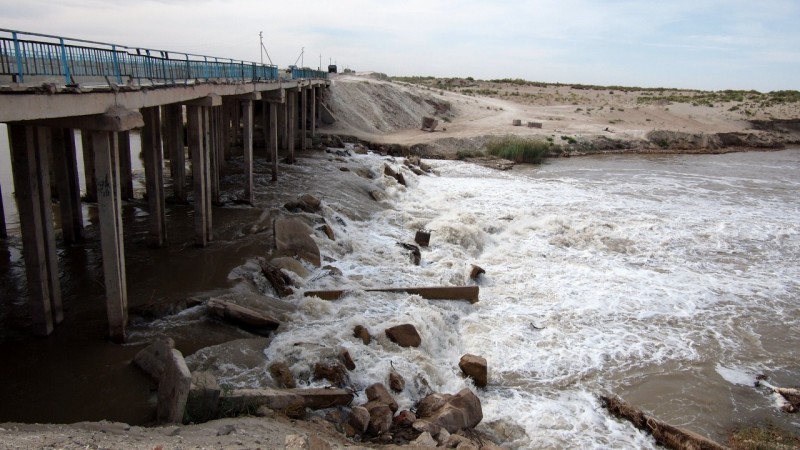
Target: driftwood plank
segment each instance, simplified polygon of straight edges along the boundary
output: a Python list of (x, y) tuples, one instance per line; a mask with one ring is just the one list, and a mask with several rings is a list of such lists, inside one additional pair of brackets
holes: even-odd
[[(363, 289), (367, 292), (379, 292), (402, 293), (414, 294), (430, 300), (467, 300), (474, 304), (479, 301), (479, 286), (440, 286), (438, 287), (413, 287), (391, 288), (383, 288)], [(309, 297), (314, 296), (324, 300), (337, 300), (349, 290), (319, 290), (317, 291), (306, 291), (304, 296)]]

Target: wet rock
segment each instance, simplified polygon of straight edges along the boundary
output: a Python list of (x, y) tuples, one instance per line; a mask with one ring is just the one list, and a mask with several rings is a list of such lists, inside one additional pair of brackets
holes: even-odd
[(369, 345), (371, 341), (371, 336), (367, 328), (361, 325), (356, 325), (354, 328), (354, 337), (361, 339), (364, 345)]
[(415, 414), (407, 410), (402, 410), (398, 415), (393, 418), (393, 422), (395, 426), (406, 427), (410, 427), (416, 420)]
[(386, 195), (383, 191), (379, 190), (373, 190), (369, 192), (369, 193), (373, 200), (378, 201), (378, 202), (386, 200), (387, 196)]
[(290, 277), (284, 273), (283, 273), (281, 269), (268, 263), (265, 262), (261, 264), (261, 269), (262, 273), (272, 286), (275, 291), (279, 296), (284, 297), (293, 294), (294, 291), (291, 286), (292, 281)]
[(459, 367), (466, 376), (472, 379), (477, 387), (486, 387), (488, 381), (487, 368), (487, 362), (485, 358), (478, 356), (469, 354), (465, 354), (460, 358)]
[(365, 392), (368, 398), (372, 402), (379, 402), (385, 404), (391, 408), (392, 414), (398, 410), (398, 405), (397, 403), (382, 383), (375, 383), (367, 388)]
[(418, 230), (415, 235), (415, 242), (421, 246), (422, 247), (428, 247), (430, 242), (430, 232), (428, 231), (422, 230)]
[(479, 276), (486, 273), (484, 269), (479, 266), (475, 265), (471, 265), (470, 277), (471, 279), (476, 280), (480, 277)]
[(213, 419), (217, 417), (219, 401), (221, 390), (216, 378), (210, 372), (193, 372), (192, 377), (189, 394), (187, 400), (185, 412), (185, 418), (187, 422), (202, 423)]
[(296, 388), (296, 383), (288, 365), (284, 362), (274, 362), (269, 367), (270, 374), (278, 386), (284, 388)]
[(414, 326), (410, 324), (404, 324), (388, 328), (385, 331), (386, 336), (392, 341), (403, 347), (419, 347), (421, 344), (421, 338), (418, 332)]
[(431, 447), (437, 447), (438, 443), (431, 435), (429, 432), (423, 432), (411, 443), (418, 446)]
[(290, 257), (278, 257), (270, 260), (271, 265), (280, 269), (295, 273), (302, 278), (307, 278), (311, 273), (305, 268), (301, 262), (294, 258)]
[(328, 275), (333, 276), (342, 276), (343, 272), (338, 268), (334, 266), (330, 265), (327, 265), (322, 267), (322, 269), (328, 272)]
[(398, 242), (398, 244), (410, 252), (411, 261), (416, 265), (420, 265), (421, 259), (421, 253), (419, 247), (412, 244), (409, 244)]
[(318, 268), (321, 264), (321, 260), (319, 248), (311, 236), (314, 233), (306, 222), (296, 217), (288, 217), (275, 219), (274, 230), (275, 244), (277, 252), (281, 255), (292, 256), (296, 256), (307, 261)]
[(191, 385), (192, 376), (188, 368), (180, 351), (172, 348), (165, 361), (163, 372), (159, 380), (158, 388), (157, 419), (159, 423), (181, 423), (183, 419), (186, 405)]
[(133, 362), (144, 371), (150, 375), (156, 381), (160, 379), (163, 373), (166, 360), (171, 356), (171, 351), (175, 345), (174, 340), (170, 338), (164, 338), (156, 341), (144, 348), (135, 355)]
[(405, 381), (403, 377), (398, 373), (393, 371), (389, 375), (389, 385), (391, 390), (398, 393), (403, 391), (405, 387)]
[(287, 202), (284, 206), (287, 210), (295, 212), (299, 210), (310, 213), (315, 213), (321, 211), (321, 201), (315, 197), (309, 194), (304, 194), (298, 198), (289, 202)]
[(423, 431), (428, 431), (433, 434), (438, 433), (440, 427), (451, 433), (464, 429), (473, 428), (483, 419), (480, 401), (476, 395), (469, 389), (463, 389), (455, 395), (439, 394), (431, 394), (423, 399), (417, 409), (418, 420), (413, 424), (414, 428)]
[[(230, 341), (201, 349), (186, 358), (186, 364), (192, 372), (204, 371), (212, 373), (217, 379), (225, 379), (232, 384), (249, 383), (256, 376), (267, 371), (267, 361), (263, 352), (270, 342), (269, 338), (250, 338)], [(268, 380), (258, 380), (265, 383), (264, 388)]]
[(446, 446), (448, 442), (451, 435), (446, 429), (441, 429), (439, 433), (437, 434), (435, 438), (437, 442), (438, 446)]
[(361, 406), (356, 406), (352, 408), (348, 424), (349, 423), (352, 426), (356, 434), (362, 435), (366, 432), (370, 422), (371, 416), (369, 411), (365, 408)]
[(340, 362), (319, 362), (315, 364), (314, 371), (314, 379), (326, 379), (336, 386), (341, 387), (346, 385), (349, 380), (349, 377), (345, 368)]
[(318, 232), (319, 231), (320, 231), (327, 236), (329, 240), (334, 241), (336, 240), (334, 232), (331, 226), (326, 223), (316, 228)]
[(363, 406), (370, 413), (370, 420), (368, 430), (372, 435), (381, 435), (386, 433), (390, 430), (392, 423), (393, 413), (389, 406), (381, 402), (370, 402)]
[(273, 330), (280, 326), (281, 322), (265, 313), (249, 308), (237, 305), (233, 303), (218, 299), (209, 299), (205, 306), (211, 314), (251, 330), (258, 329), (264, 329), (266, 334), (269, 334), (269, 330)]
[(342, 364), (350, 371), (356, 370), (356, 365), (351, 356), (348, 350), (344, 348), (339, 351), (338, 357)]

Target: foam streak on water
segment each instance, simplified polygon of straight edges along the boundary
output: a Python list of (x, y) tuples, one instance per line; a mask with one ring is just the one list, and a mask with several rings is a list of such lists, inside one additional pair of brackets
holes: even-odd
[[(771, 399), (747, 385), (747, 378), (766, 372), (777, 385), (797, 384), (800, 371), (800, 227), (800, 170), (800, 149), (780, 152), (710, 156), (614, 157), (557, 160), (538, 168), (517, 167), (512, 172), (499, 172), (459, 162), (434, 162), (441, 176), (421, 177), (409, 189), (386, 182), (394, 206), (369, 220), (335, 224), (337, 243), (319, 241), (322, 250), (344, 274), (342, 279), (320, 278), (305, 287), (463, 284), (472, 262), (486, 269), (479, 303), (427, 301), (413, 296), (356, 292), (337, 302), (305, 299), (295, 324), (277, 336), (266, 353), (270, 359), (295, 354), (294, 372), (308, 371), (315, 341), (348, 347), (361, 368), (352, 375), (356, 387), (384, 379), (391, 364), (413, 382), (399, 400), (407, 408), (430, 389), (453, 393), (468, 383), (458, 377), (457, 359), (464, 353), (482, 354), (490, 364), (490, 388), (479, 393), (484, 406), (484, 426), (518, 446), (540, 448), (643, 448), (655, 445), (640, 432), (605, 415), (593, 395), (610, 391), (667, 421), (719, 439), (736, 423), (768, 417), (788, 427), (794, 426), (776, 411)], [(408, 321), (419, 327), (424, 343), (420, 349), (401, 349), (382, 337), (383, 328)], [(395, 241), (412, 242), (415, 229), (432, 229), (431, 247), (422, 251), (423, 265), (414, 267)], [(351, 337), (355, 324), (365, 324), (379, 339), (367, 348)]]

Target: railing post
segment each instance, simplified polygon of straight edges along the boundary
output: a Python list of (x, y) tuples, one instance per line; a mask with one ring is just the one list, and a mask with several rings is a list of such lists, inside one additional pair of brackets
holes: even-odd
[(20, 48), (20, 44), (18, 40), (16, 32), (12, 32), (12, 37), (14, 42), (16, 65), (17, 63), (17, 73), (18, 83), (22, 83), (24, 81), (22, 60), (22, 56)]
[(60, 45), (61, 51), (61, 56), (63, 71), (65, 78), (65, 84), (71, 84), (71, 76), (70, 69), (67, 58), (66, 50), (63, 38), (59, 38)]
[(121, 75), (121, 70), (115, 45), (112, 45), (112, 57), (114, 66), (114, 70), (115, 74), (118, 84), (122, 84)]

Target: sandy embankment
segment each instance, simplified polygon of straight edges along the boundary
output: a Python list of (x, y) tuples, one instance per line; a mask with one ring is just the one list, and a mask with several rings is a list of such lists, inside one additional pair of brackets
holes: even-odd
[[(731, 100), (725, 94), (683, 90), (631, 89), (620, 90), (527, 83), (517, 80), (506, 82), (473, 81), (464, 79), (422, 80), (415, 84), (390, 80), (382, 74), (367, 73), (334, 76), (327, 103), (338, 122), (322, 128), (324, 133), (352, 136), (371, 143), (393, 144), (408, 148), (424, 157), (455, 158), (458, 151), (482, 151), (488, 138), (512, 134), (540, 140), (549, 140), (562, 148), (565, 155), (608, 152), (671, 153), (717, 153), (754, 148), (772, 149), (800, 143), (800, 102), (780, 102), (767, 94)], [(421, 117), (436, 116), (441, 123), (434, 134), (420, 130)], [(541, 123), (542, 128), (528, 128), (527, 122)], [(521, 120), (523, 126), (512, 126), (514, 119)]]

